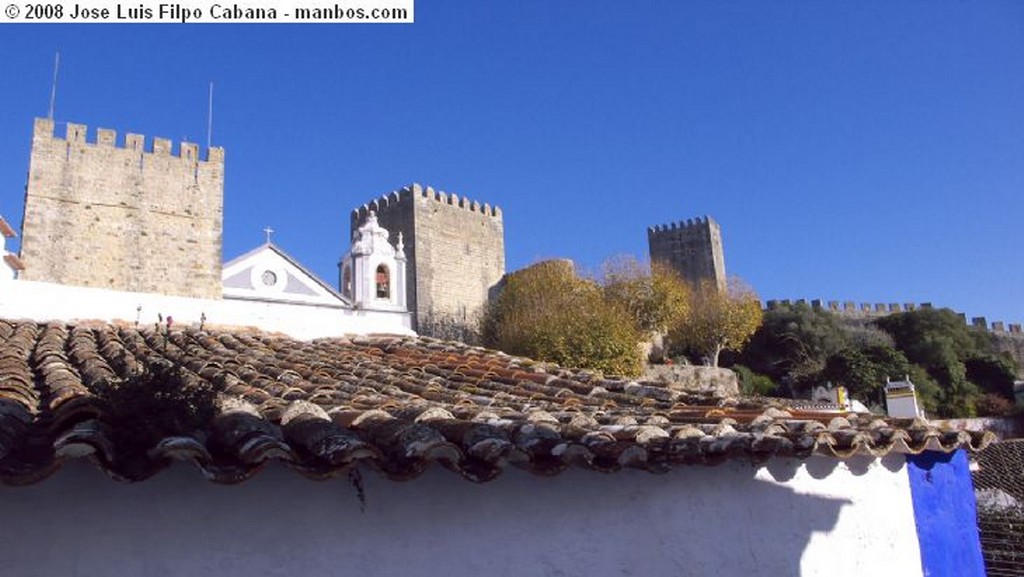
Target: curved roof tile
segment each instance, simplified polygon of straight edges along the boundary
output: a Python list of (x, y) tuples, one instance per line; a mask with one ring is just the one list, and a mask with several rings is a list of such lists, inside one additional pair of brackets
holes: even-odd
[(873, 415), (804, 409), (768, 399), (722, 399), (690, 394), (661, 383), (603, 378), (463, 344), (413, 337), (375, 336), (297, 341), (283, 336), (212, 330), (151, 328), (0, 320), (0, 481), (23, 485), (43, 480), (69, 459), (89, 458), (114, 478), (136, 481), (150, 477), (175, 461), (191, 461), (211, 480), (230, 484), (248, 479), (270, 461), (279, 461), (313, 479), (345, 474), (356, 464), (365, 464), (398, 481), (414, 478), (435, 462), (477, 483), (493, 479), (510, 466), (552, 475), (574, 466), (608, 472), (631, 467), (659, 473), (676, 466), (744, 459), (758, 464), (774, 457), (804, 458), (817, 453), (843, 459), (859, 454), (883, 456), (891, 452), (979, 450), (992, 441), (992, 434), (942, 430), (924, 421), (883, 419)]

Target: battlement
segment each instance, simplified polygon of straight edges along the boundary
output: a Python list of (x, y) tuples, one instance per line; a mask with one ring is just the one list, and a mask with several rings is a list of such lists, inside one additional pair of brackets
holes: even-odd
[(89, 147), (125, 149), (153, 155), (180, 158), (189, 161), (224, 164), (224, 149), (220, 147), (212, 147), (207, 150), (206, 159), (200, 158), (200, 150), (198, 144), (182, 141), (176, 148), (170, 139), (160, 138), (153, 138), (148, 147), (145, 135), (126, 133), (122, 142), (118, 144), (117, 131), (98, 127), (90, 139), (88, 125), (68, 122), (65, 127), (65, 133), (63, 138), (55, 135), (55, 122), (47, 118), (35, 118), (33, 137), (34, 141), (48, 140), (75, 143)]
[(685, 220), (662, 225), (656, 225), (648, 228), (648, 235), (672, 231), (684, 231), (690, 229), (702, 230), (710, 225), (718, 225), (715, 221), (708, 216), (704, 216)]
[(786, 299), (780, 300), (770, 300), (765, 303), (765, 309), (771, 310), (781, 306), (808, 305), (815, 309), (821, 309), (840, 314), (863, 316), (881, 316), (923, 309), (933, 308), (932, 303), (857, 303), (853, 301), (838, 301), (834, 300), (826, 301), (819, 299), (797, 299), (793, 301)]
[(422, 187), (418, 182), (407, 186), (379, 197), (353, 210), (351, 215), (353, 219), (361, 222), (371, 210), (378, 214), (392, 207), (415, 198), (424, 198), (454, 208), (478, 213), (502, 221), (502, 210), (497, 206), (492, 206), (486, 202), (482, 204), (464, 197), (460, 197), (456, 194), (436, 191), (431, 186)]
[[(931, 303), (857, 303), (853, 301), (824, 301), (820, 299), (799, 299), (793, 300), (782, 299), (765, 301), (763, 308), (769, 310), (797, 305), (809, 306), (817, 310), (826, 310), (833, 313), (851, 317), (872, 318), (924, 309), (935, 308)], [(1024, 330), (1020, 323), (1005, 323), (1001, 321), (993, 321), (990, 325), (985, 317), (971, 317), (970, 322), (971, 326), (996, 333), (1006, 333), (1024, 336)], [(967, 316), (963, 313), (956, 313), (967, 323)]]

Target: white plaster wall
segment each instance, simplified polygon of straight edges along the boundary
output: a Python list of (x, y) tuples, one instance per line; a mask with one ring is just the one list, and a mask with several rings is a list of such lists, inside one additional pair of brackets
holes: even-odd
[(173, 317), (175, 323), (181, 326), (199, 323), (204, 313), (207, 325), (249, 327), (257, 327), (262, 331), (283, 333), (298, 339), (373, 333), (412, 334), (409, 313), (323, 306), (235, 299), (215, 300), (118, 291), (97, 288), (79, 287), (42, 282), (18, 280), (4, 285), (0, 295), (0, 317), (13, 319), (24, 318), (38, 321), (59, 320), (63, 321), (88, 320), (139, 322), (142, 326), (157, 323), (159, 314)]
[(883, 462), (863, 460), (848, 465), (816, 456), (805, 465), (779, 459), (764, 469), (737, 462), (713, 468), (686, 467), (661, 476), (632, 470), (609, 475), (574, 469), (549, 479), (511, 470), (490, 484), (474, 485), (438, 468), (408, 483), (395, 483), (365, 471), (366, 509), (362, 513), (355, 491), (344, 478), (316, 483), (275, 465), (239, 486), (220, 486), (207, 483), (194, 468), (183, 464), (135, 486), (115, 483), (84, 462), (73, 463), (44, 483), (22, 488), (0, 487), (0, 566), (3, 575), (22, 576), (341, 576), (624, 576), (921, 576), (921, 567), (906, 474), (901, 456)]

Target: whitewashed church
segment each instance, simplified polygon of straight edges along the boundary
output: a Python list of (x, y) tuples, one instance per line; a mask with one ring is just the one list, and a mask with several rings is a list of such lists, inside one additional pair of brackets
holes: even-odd
[(133, 292), (18, 279), (18, 274), (25, 266), (17, 255), (7, 250), (3, 245), (17, 233), (5, 222), (0, 222), (3, 256), (0, 297), (0, 317), (30, 319), (40, 321), (97, 321), (145, 324), (165, 322), (231, 327), (257, 327), (264, 331), (278, 332), (302, 339), (369, 333), (412, 334), (410, 315), (406, 303), (406, 260), (400, 236), (396, 247), (389, 242), (389, 233), (377, 223), (374, 214), (355, 233), (350, 250), (342, 256), (342, 290), (338, 291), (270, 241), (224, 264), (222, 272), (223, 295), (221, 299), (194, 298), (153, 293)]

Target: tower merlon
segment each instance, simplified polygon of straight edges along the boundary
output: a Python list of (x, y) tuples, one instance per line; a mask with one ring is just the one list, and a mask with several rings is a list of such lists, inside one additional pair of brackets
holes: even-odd
[(83, 124), (69, 123), (66, 124), (66, 140), (70, 142), (87, 143), (87, 126)]
[(168, 139), (156, 137), (153, 141), (153, 153), (157, 155), (170, 155), (172, 147), (172, 141)]
[(143, 135), (132, 133), (128, 133), (125, 137), (125, 148), (131, 150), (142, 152), (145, 150), (145, 136)]
[(97, 128), (97, 145), (105, 147), (112, 147), (116, 146), (116, 138), (117, 134), (115, 130), (102, 128)]
[(198, 144), (187, 142), (182, 142), (180, 146), (180, 154), (181, 158), (192, 161), (198, 161)]

